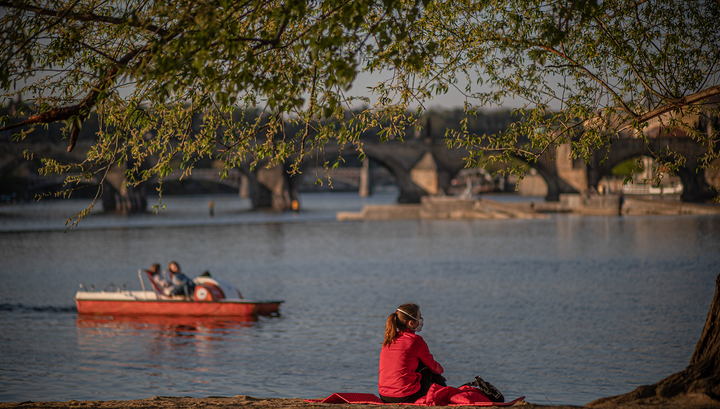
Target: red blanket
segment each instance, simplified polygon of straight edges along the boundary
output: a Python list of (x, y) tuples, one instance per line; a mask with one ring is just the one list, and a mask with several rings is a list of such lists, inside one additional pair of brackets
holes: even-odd
[[(508, 402), (500, 403), (496, 403), (492, 402), (477, 389), (469, 386), (462, 386), (458, 388), (433, 384), (428, 392), (426, 396), (411, 404), (400, 404), (404, 405), (439, 406), (510, 406), (524, 399), (524, 396)], [(324, 399), (305, 399), (305, 401), (318, 403), (361, 404), (373, 404), (384, 405), (380, 398), (373, 394), (361, 393), (335, 393)]]

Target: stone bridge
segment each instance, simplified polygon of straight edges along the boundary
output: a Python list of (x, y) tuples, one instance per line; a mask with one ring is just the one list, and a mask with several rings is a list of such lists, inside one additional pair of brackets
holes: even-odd
[(688, 202), (700, 202), (714, 198), (717, 194), (708, 182), (706, 175), (707, 170), (700, 167), (699, 158), (709, 149), (686, 136), (655, 136), (647, 139), (647, 143), (641, 139), (626, 137), (613, 140), (608, 150), (604, 149), (594, 153), (592, 161), (587, 165), (586, 172), (587, 187), (596, 189), (601, 179), (605, 176), (610, 176), (612, 168), (625, 160), (643, 156), (650, 157), (657, 156), (662, 159), (672, 159), (672, 152), (677, 152), (688, 160), (676, 171), (683, 185), (682, 200)]
[[(608, 175), (613, 167), (624, 160), (660, 151), (667, 146), (691, 159), (678, 171), (684, 186), (683, 201), (698, 201), (713, 197), (714, 193), (705, 180), (703, 170), (698, 168), (697, 158), (705, 149), (688, 137), (651, 137), (647, 145), (641, 139), (623, 138), (613, 140), (609, 151), (597, 151), (589, 164), (571, 160), (569, 145), (563, 145), (546, 153), (538, 161), (529, 164), (546, 182), (548, 189), (546, 200), (557, 201), (561, 193), (577, 193), (595, 190), (601, 178)], [(440, 194), (448, 189), (450, 182), (465, 165), (466, 150), (448, 148), (442, 138), (415, 137), (403, 141), (391, 140), (381, 144), (377, 138), (362, 138), (363, 150), (368, 159), (387, 169), (394, 179), (399, 191), (398, 201), (402, 203), (417, 203), (422, 196)], [(215, 181), (236, 188), (246, 190), (255, 208), (290, 209), (299, 202), (298, 186), (301, 177), (288, 175), (289, 165), (280, 165), (269, 168), (261, 166), (251, 172), (248, 162), (229, 172), (228, 178), (220, 179), (219, 171), (214, 169), (194, 169), (189, 177)], [(80, 139), (74, 152), (68, 155), (65, 141), (27, 142), (13, 142), (4, 136), (0, 138), (0, 178), (23, 162), (23, 150), (32, 151), (37, 155), (76, 163), (82, 161), (92, 141)], [(124, 167), (113, 167), (108, 173), (103, 184), (103, 205), (105, 209), (130, 212), (146, 210), (148, 184), (132, 187), (125, 185)], [(324, 147), (323, 160), (332, 160), (340, 156), (357, 156), (358, 152), (353, 148), (342, 148), (331, 143)], [(370, 192), (370, 168), (367, 161), (359, 178), (361, 194)], [(303, 173), (314, 172), (318, 162), (314, 156), (308, 156), (300, 166)], [(168, 180), (175, 179), (178, 175), (169, 175)]]

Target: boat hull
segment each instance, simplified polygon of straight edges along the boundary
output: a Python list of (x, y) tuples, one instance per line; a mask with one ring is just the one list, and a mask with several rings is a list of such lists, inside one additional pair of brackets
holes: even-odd
[(124, 300), (80, 299), (75, 298), (77, 309), (79, 314), (104, 315), (155, 315), (200, 317), (205, 316), (219, 316), (228, 317), (233, 316), (248, 317), (258, 315), (277, 315), (281, 301), (234, 301), (202, 302), (178, 300), (140, 300), (128, 301)]
[[(259, 316), (204, 316), (200, 317), (186, 316), (151, 315), (107, 315), (77, 314), (77, 327), (82, 328), (113, 328), (124, 327), (134, 329), (145, 329), (151, 326), (166, 329), (170, 332), (178, 331), (202, 333), (211, 330), (220, 330), (251, 326), (259, 320)], [(173, 336), (167, 332), (166, 336)]]
[[(231, 284), (226, 284), (220, 280), (212, 280), (213, 286), (221, 285), (227, 287), (224, 291), (218, 287), (217, 293), (224, 297), (228, 294), (231, 298), (218, 299), (211, 296), (212, 292), (206, 292), (204, 297), (198, 297), (197, 290), (194, 297), (188, 299), (183, 296), (165, 296), (153, 291), (118, 290), (114, 291), (78, 291), (74, 298), (79, 314), (113, 316), (130, 315), (134, 316), (147, 315), (193, 317), (255, 317), (259, 315), (268, 316), (278, 315), (280, 305), (283, 300), (249, 300), (240, 298), (240, 293)], [(201, 282), (198, 288), (206, 289), (205, 282)], [(211, 279), (203, 277), (206, 281)]]

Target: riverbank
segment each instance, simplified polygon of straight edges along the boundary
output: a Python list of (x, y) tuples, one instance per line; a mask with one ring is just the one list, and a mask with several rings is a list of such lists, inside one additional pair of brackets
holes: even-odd
[(443, 219), (463, 219), (467, 220), (484, 219), (509, 219), (513, 218), (524, 219), (549, 218), (549, 216), (534, 211), (531, 202), (517, 203), (500, 202), (484, 198), (480, 199), (466, 199), (450, 196), (434, 197), (426, 196), (421, 198), (421, 204), (401, 204), (367, 205), (359, 212), (350, 212), (342, 211), (337, 213), (337, 220), (342, 221), (373, 220), (397, 220), (420, 219), (432, 220)]
[[(223, 408), (275, 409), (378, 409), (379, 405), (349, 404), (326, 404), (306, 402), (302, 399), (296, 398), (287, 399), (281, 398), (274, 398), (266, 399), (240, 395), (233, 397), (214, 397), (200, 398), (178, 397), (155, 397), (147, 399), (120, 401), (82, 401), (46, 402), (0, 403), (0, 408), (21, 408), (25, 409), (56, 408), (63, 409), (86, 408), (119, 409), (139, 408), (176, 409)], [(408, 406), (398, 405), (393, 407), (417, 408), (417, 406)], [(576, 406), (556, 406), (555, 408), (576, 408)], [(531, 407), (536, 405), (524, 404), (524, 407)]]
[(561, 194), (559, 202), (540, 202), (533, 205), (535, 211), (547, 213), (572, 213), (582, 215), (621, 215), (632, 216), (655, 215), (713, 215), (720, 214), (720, 203), (705, 203), (704, 204), (683, 202), (676, 200), (649, 199), (640, 195), (628, 195), (624, 196), (612, 195), (591, 195), (587, 196), (578, 194)]
[[(377, 409), (379, 405), (351, 404), (327, 404), (307, 402), (298, 398), (257, 398), (249, 396), (238, 395), (234, 397), (211, 397), (201, 398), (179, 397), (161, 397), (157, 396), (147, 399), (116, 401), (77, 401), (51, 402), (36, 402), (30, 401), (15, 403), (0, 403), (0, 408), (45, 409), (69, 409), (82, 408), (115, 409), (144, 408), (167, 409), (237, 408), (258, 409)], [(603, 408), (624, 409), (700, 409), (719, 408), (720, 404), (702, 395), (694, 397), (690, 396), (683, 399), (660, 402), (614, 406), (602, 406)], [(522, 401), (512, 407), (555, 409), (564, 409), (579, 408), (579, 406), (568, 406), (540, 405)], [(417, 408), (417, 406), (405, 405), (392, 405), (396, 408)]]
[(675, 201), (651, 200), (613, 195), (595, 195), (585, 196), (578, 194), (561, 194), (559, 202), (532, 201), (528, 200), (511, 202), (490, 200), (486, 197), (464, 199), (452, 196), (433, 197), (429, 196), (421, 197), (421, 204), (393, 204), (367, 205), (359, 212), (339, 211), (336, 217), (338, 221), (381, 220), (400, 220), (423, 219), (429, 220), (448, 219), (468, 220), (485, 219), (523, 219), (548, 218), (548, 213), (570, 213), (578, 215), (633, 216), (664, 215), (720, 215), (720, 205), (712, 203), (708, 204), (698, 204)]

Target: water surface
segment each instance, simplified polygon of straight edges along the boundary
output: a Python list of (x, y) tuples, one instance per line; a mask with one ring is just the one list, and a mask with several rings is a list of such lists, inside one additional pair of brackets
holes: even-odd
[[(359, 210), (363, 204), (353, 194), (303, 195), (305, 211), (298, 214), (247, 213), (247, 203), (233, 197), (216, 197), (215, 218), (207, 216), (207, 198), (175, 198), (166, 213), (131, 218), (93, 214), (82, 227), (67, 234), (62, 231), (64, 219), (47, 219), (42, 215), (68, 213), (67, 202), (48, 203), (42, 212), (7, 206), (0, 208), (0, 271), (5, 289), (0, 296), (0, 318), (4, 330), (0, 342), (0, 401), (137, 399), (155, 396), (235, 396), (318, 398), (337, 392), (377, 393), (377, 362), (386, 317), (402, 302), (419, 302), (426, 321), (422, 334), (436, 358), (445, 368), (449, 384), (457, 386), (479, 375), (495, 384), (510, 399), (523, 395), (532, 403), (583, 404), (598, 398), (623, 393), (684, 369), (699, 337), (712, 297), (720, 259), (720, 218), (695, 216), (593, 217), (557, 215), (545, 220), (335, 222), (335, 210)], [(77, 315), (72, 298), (80, 283), (100, 290), (107, 285), (140, 289), (136, 271), (155, 262), (164, 264), (177, 259), (188, 276), (207, 270), (238, 285), (247, 298), (281, 298), (281, 316), (250, 321), (139, 317), (86, 317)], [(377, 195), (366, 202), (392, 202), (393, 196)]]

